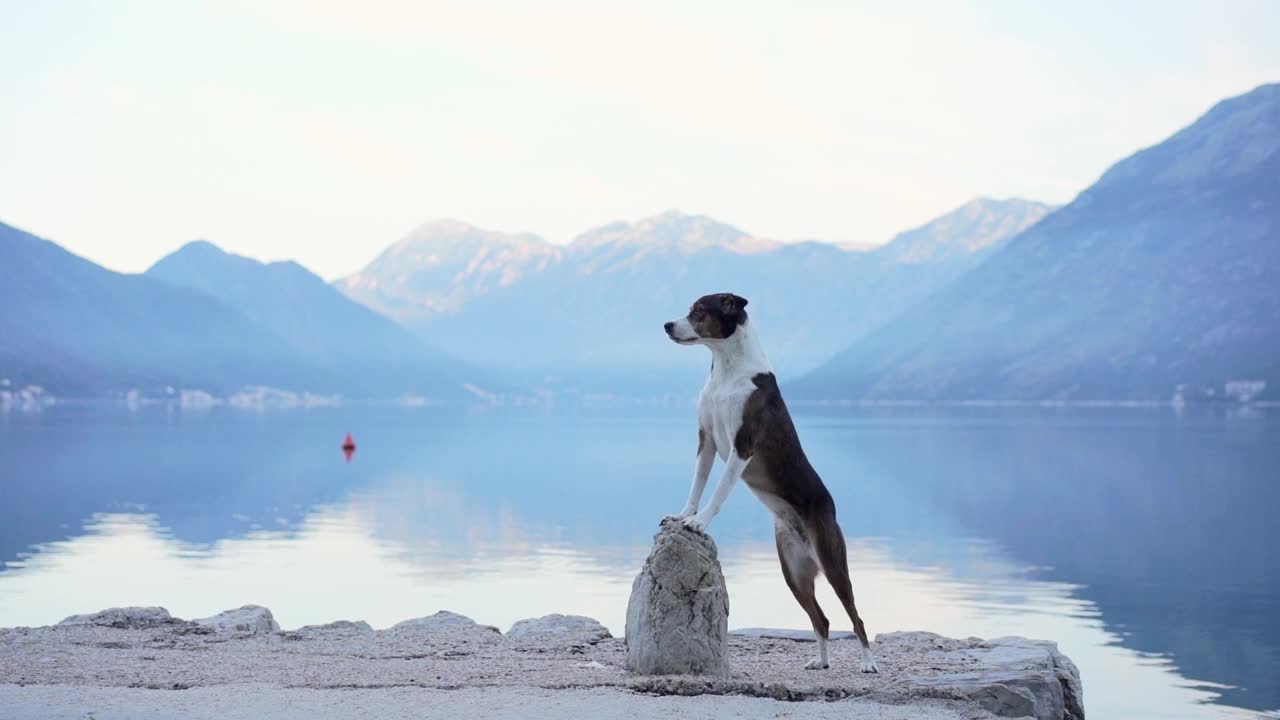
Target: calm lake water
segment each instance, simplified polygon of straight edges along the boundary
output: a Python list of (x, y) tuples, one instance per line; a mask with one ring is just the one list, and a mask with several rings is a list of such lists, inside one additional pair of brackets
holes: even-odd
[[(661, 517), (682, 507), (697, 445), (692, 411), (537, 415), (450, 414), (430, 411), (346, 409), (256, 415), (230, 411), (185, 414), (158, 409), (131, 413), (59, 408), (37, 415), (0, 415), (0, 626), (41, 625), (113, 605), (163, 605), (179, 617), (201, 617), (250, 602), (270, 607), (283, 627), (363, 618), (378, 628), (447, 608), (505, 629), (518, 619), (555, 612), (591, 615), (621, 635), (629, 588)], [(1092, 718), (1280, 717), (1280, 577), (1276, 523), (1280, 501), (1280, 410), (886, 410), (876, 409), (797, 417), (806, 451), (834, 494), (849, 541), (855, 594), (871, 633), (919, 628), (959, 637), (1017, 635), (1056, 640), (1082, 670), (1087, 710)], [(731, 627), (808, 627), (779, 575), (768, 514), (741, 486), (713, 524), (732, 601)], [(338, 447), (349, 430), (360, 446), (349, 464)], [(834, 619), (836, 600), (826, 587), (820, 601)]]

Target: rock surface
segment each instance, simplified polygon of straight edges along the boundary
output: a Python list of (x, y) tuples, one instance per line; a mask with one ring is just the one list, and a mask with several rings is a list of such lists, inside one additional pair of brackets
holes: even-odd
[(551, 614), (542, 617), (522, 620), (515, 623), (504, 637), (507, 643), (513, 647), (539, 649), (553, 646), (559, 648), (581, 647), (595, 644), (612, 636), (608, 629), (593, 618), (571, 615)]
[(639, 673), (653, 675), (682, 674), (729, 675), (728, 629), (729, 600), (714, 541), (708, 535), (687, 529), (678, 521), (668, 519), (662, 522), (651, 552), (633, 583), (626, 616), (627, 668)]
[[(807, 632), (764, 630), (725, 635), (733, 670), (723, 675), (642, 675), (626, 671), (628, 648), (622, 639), (606, 637), (579, 643), (596, 624), (588, 618), (551, 617), (522, 622), (514, 640), (458, 614), (441, 613), (376, 631), (366, 623), (343, 621), (279, 633), (221, 632), (209, 626), (174, 618), (161, 608), (121, 608), (73, 618), (51, 627), (0, 629), (0, 708), (18, 701), (29, 703), (34, 717), (82, 718), (90, 708), (74, 704), (89, 696), (120, 704), (120, 713), (94, 715), (101, 718), (171, 717), (178, 713), (167, 706), (147, 715), (141, 690), (201, 689), (207, 694), (227, 693), (226, 707), (235, 707), (238, 689), (257, 687), (264, 707), (271, 702), (325, 704), (296, 693), (361, 690), (372, 713), (392, 718), (398, 710), (379, 714), (378, 698), (402, 698), (406, 709), (414, 706), (402, 692), (492, 690), (512, 699), (523, 692), (568, 692), (560, 714), (605, 717), (591, 698), (609, 698), (606, 710), (624, 693), (663, 696), (735, 695), (788, 701), (817, 700), (842, 702), (830, 716), (941, 718), (1031, 717), (1040, 720), (1083, 720), (1083, 704), (1078, 671), (1053, 643), (1017, 638), (955, 640), (924, 632), (882, 633), (873, 645), (881, 666), (880, 674), (859, 673), (859, 646), (855, 640), (837, 639), (831, 642), (832, 668), (821, 672), (802, 669), (812, 652)], [(630, 717), (657, 716), (656, 705), (636, 706)], [(65, 698), (66, 714), (39, 710)], [(741, 717), (774, 717), (780, 710), (761, 707), (760, 714)], [(318, 712), (305, 718), (338, 717)], [(231, 618), (244, 608), (222, 614)]]
[(265, 635), (277, 632), (281, 629), (268, 608), (255, 605), (247, 605), (235, 609), (224, 611), (211, 617), (194, 620), (196, 624), (211, 628), (216, 632), (227, 633), (239, 636), (250, 636)]
[(942, 649), (955, 642), (930, 633), (882, 633), (877, 641), (931, 642), (939, 647), (937, 657), (974, 661), (980, 669), (967, 672), (912, 678), (920, 687), (943, 688), (974, 700), (982, 707), (1000, 717), (1033, 717), (1037, 720), (1084, 720), (1083, 695), (1079, 673), (1073, 662), (1059, 651), (1055, 643), (1015, 637), (1002, 637), (974, 645)]

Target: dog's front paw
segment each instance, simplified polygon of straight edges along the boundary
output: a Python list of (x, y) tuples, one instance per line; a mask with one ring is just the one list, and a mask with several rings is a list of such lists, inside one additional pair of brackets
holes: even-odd
[(687, 518), (695, 514), (697, 512), (695, 511), (684, 510), (679, 513), (665, 516), (660, 522), (660, 525), (664, 525), (670, 522), (682, 522)]
[(684, 526), (689, 529), (699, 533), (705, 533), (709, 520), (698, 514), (696, 514), (683, 519)]
[(804, 665), (804, 669), (809, 670), (823, 670), (829, 668), (829, 663), (821, 658), (815, 658)]

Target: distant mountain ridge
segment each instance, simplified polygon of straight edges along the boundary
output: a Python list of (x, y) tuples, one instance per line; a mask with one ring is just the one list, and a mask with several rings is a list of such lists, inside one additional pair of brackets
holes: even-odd
[(971, 218), (969, 223), (947, 222), (930, 229), (934, 253), (904, 262), (900, 243), (872, 250), (848, 249), (821, 242), (784, 243), (762, 238), (712, 218), (672, 211), (638, 221), (611, 223), (582, 233), (566, 246), (555, 246), (533, 235), (509, 236), (448, 221), (426, 224), (386, 250), (365, 269), (334, 284), (351, 297), (458, 351), (464, 360), (531, 374), (610, 375), (616, 383), (642, 382), (677, 387), (662, 375), (670, 369), (702, 367), (705, 359), (669, 346), (660, 333), (661, 323), (684, 311), (693, 297), (728, 287), (750, 298), (755, 316), (767, 326), (773, 355), (794, 373), (813, 366), (981, 260), (987, 250), (1041, 218), (1048, 208), (1039, 202), (1011, 201), (974, 201), (950, 214)]
[(808, 399), (897, 400), (1167, 401), (1211, 399), (1225, 395), (1275, 398), (1280, 387), (1280, 139), (1280, 85), (1272, 84), (1224, 101), (1167, 140), (1116, 163), (1074, 201), (1008, 242), (984, 263), (888, 325), (858, 341), (791, 388)]
[(1002, 199), (978, 198), (922, 226), (898, 234), (878, 251), (884, 257), (905, 263), (928, 262), (991, 251), (1018, 233), (1036, 223), (1056, 207), (1049, 204), (1019, 199)]
[(561, 249), (533, 234), (509, 234), (485, 230), (452, 220), (439, 220), (422, 225), (386, 249), (360, 273), (345, 277), (333, 284), (349, 297), (401, 321), (411, 321), (421, 314), (455, 312), (474, 299), (516, 281), (529, 272), (539, 271), (559, 258)]
[(428, 347), (419, 337), (350, 300), (295, 262), (263, 263), (225, 253), (207, 241), (190, 243), (142, 275), (115, 274), (50, 242), (0, 222), (0, 352), (0, 378), (8, 387), (41, 386), (57, 397), (112, 397), (133, 390), (152, 397), (173, 397), (187, 389), (225, 397), (258, 387), (366, 399), (412, 395), (424, 402), (462, 403), (476, 401), (468, 382), (492, 390), (503, 386)]
[(232, 308), (207, 295), (144, 276), (115, 273), (72, 254), (53, 243), (0, 222), (0, 322), (0, 375), (17, 385), (36, 384), (62, 395), (89, 396), (132, 388), (150, 389), (196, 387), (214, 392), (236, 390), (250, 383), (290, 389), (336, 385), (336, 378), (308, 364), (286, 344)]
[(194, 241), (158, 261), (144, 274), (175, 285), (200, 291), (231, 306), (279, 338), (314, 365), (342, 379), (342, 388), (348, 393), (385, 396), (416, 393), (455, 401), (467, 398), (466, 383), (494, 385), (493, 381), (433, 348), (421, 338), (383, 316), (351, 300), (295, 261), (265, 263), (229, 253), (206, 241)]
[(632, 223), (616, 222), (590, 230), (576, 237), (567, 247), (569, 253), (589, 254), (603, 247), (611, 247), (617, 249), (631, 248), (640, 253), (662, 250), (674, 250), (690, 254), (714, 248), (745, 254), (769, 252), (780, 248), (784, 243), (753, 236), (733, 226), (702, 215), (686, 214), (676, 210), (670, 210)]

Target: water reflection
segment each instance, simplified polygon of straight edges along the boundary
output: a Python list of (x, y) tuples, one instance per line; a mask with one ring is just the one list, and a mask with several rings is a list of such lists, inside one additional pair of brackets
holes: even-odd
[[(683, 500), (692, 452), (686, 417), (486, 418), (398, 413), (354, 417), (336, 411), (285, 416), (142, 417), (50, 416), (0, 430), (0, 451), (17, 474), (0, 485), (0, 545), (8, 566), (0, 574), (0, 625), (39, 624), (112, 605), (163, 604), (179, 616), (198, 617), (251, 601), (270, 606), (286, 628), (350, 617), (381, 626), (447, 608), (505, 628), (519, 618), (554, 612), (587, 613), (620, 633), (632, 575), (643, 559), (658, 518)], [(1232, 717), (1280, 707), (1277, 691), (1276, 567), (1269, 559), (1268, 519), (1275, 506), (1276, 433), (1265, 418), (990, 412), (962, 413), (866, 413), (807, 418), (801, 428), (810, 454), (831, 485), (849, 538), (857, 599), (872, 632), (919, 627), (954, 636), (1015, 634), (1056, 639), (1081, 667), (1092, 717)], [(742, 492), (713, 525), (733, 600), (731, 626), (806, 626), (779, 576), (766, 514)], [(333, 454), (333, 426), (352, 427), (361, 438), (360, 456), (348, 466)], [(839, 606), (825, 587), (819, 602)]]

